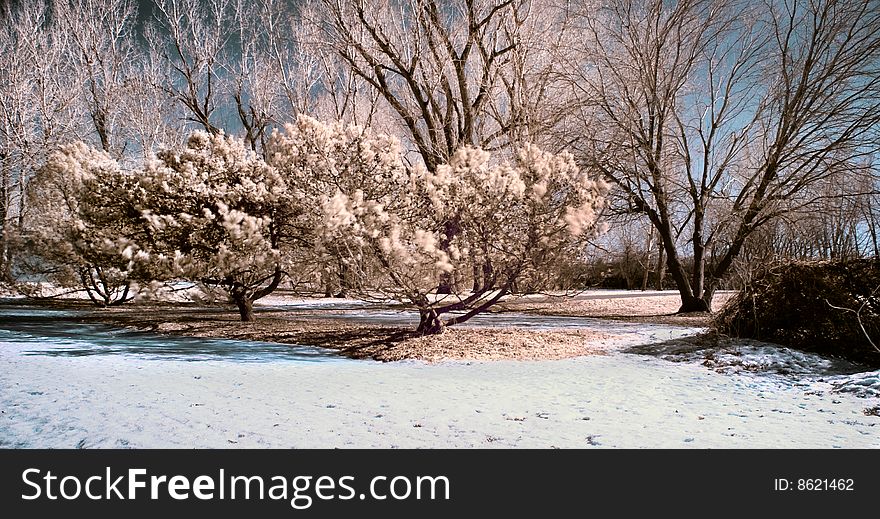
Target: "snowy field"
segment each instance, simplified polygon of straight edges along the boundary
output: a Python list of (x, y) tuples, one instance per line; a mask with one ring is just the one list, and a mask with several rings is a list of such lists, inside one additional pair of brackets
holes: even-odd
[[(321, 350), (264, 343), (180, 338), (119, 331), (96, 325), (54, 326), (51, 311), (21, 309), (14, 315), (6, 308), (0, 340), (0, 446), (68, 448), (225, 447), (462, 447), (761, 448), (880, 448), (880, 418), (870, 411), (880, 404), (879, 372), (840, 374), (833, 363), (812, 355), (748, 344), (712, 355), (712, 364), (697, 356), (628, 354), (621, 348), (671, 339), (699, 331), (690, 328), (611, 323), (618, 338), (606, 345), (611, 354), (550, 361), (447, 362), (432, 364), (413, 361), (386, 363), (342, 358)], [(601, 321), (591, 319), (590, 326), (602, 326)]]

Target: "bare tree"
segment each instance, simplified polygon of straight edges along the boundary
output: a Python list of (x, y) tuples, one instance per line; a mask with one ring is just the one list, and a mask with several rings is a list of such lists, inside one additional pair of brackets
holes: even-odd
[(125, 128), (131, 121), (127, 116), (125, 99), (132, 94), (131, 85), (139, 80), (136, 65), (139, 61), (133, 33), (137, 10), (133, 0), (70, 0), (59, 4), (59, 23), (69, 33), (72, 43), (71, 53), (66, 57), (72, 69), (79, 73), (83, 94), (80, 98), (101, 149), (120, 157), (124, 154), (128, 145), (128, 136)]
[[(294, 117), (306, 105), (310, 89), (306, 82), (315, 80), (309, 69), (297, 69), (302, 62), (295, 54), (296, 43), (293, 39), (294, 28), (297, 24), (293, 13), (277, 0), (261, 0), (254, 2), (234, 1), (232, 18), (234, 25), (233, 36), (239, 47), (224, 68), (223, 73), (224, 93), (230, 97), (246, 143), (255, 151), (262, 148), (266, 141), (271, 124)], [(282, 112), (287, 115), (279, 117)]]
[(313, 21), (318, 14), (313, 7), (293, 7), (284, 0), (259, 0), (251, 2), (235, 0), (232, 7), (234, 26), (231, 34), (238, 47), (223, 67), (222, 94), (234, 110), (245, 141), (255, 150), (264, 148), (271, 128), (295, 121), (299, 114), (323, 115), (330, 118), (358, 123), (369, 123), (375, 110), (378, 94), (364, 88), (364, 82), (342, 63), (338, 55), (330, 52), (318, 33)]
[[(175, 96), (166, 87), (167, 80), (172, 74), (172, 69), (168, 63), (151, 58), (149, 53), (143, 53), (133, 76), (129, 76), (125, 83), (125, 96), (120, 100), (125, 117), (125, 128), (127, 143), (127, 154), (131, 159), (147, 158), (162, 145), (169, 146), (182, 145), (187, 135), (185, 125), (181, 124), (187, 117), (188, 110), (176, 100)], [(134, 152), (140, 150), (140, 157)]]
[(282, 0), (209, 0), (164, 0), (158, 3), (157, 23), (149, 32), (153, 61), (169, 69), (170, 75), (161, 85), (184, 109), (187, 119), (210, 132), (238, 133), (254, 151), (262, 151), (272, 128), (294, 120), (298, 114), (316, 112), (325, 92), (338, 92), (334, 84), (339, 78), (338, 71), (330, 68), (316, 42), (307, 40), (314, 32), (313, 27), (302, 22), (302, 9)]
[(45, 161), (47, 150), (61, 141), (77, 136), (80, 131), (80, 116), (76, 102), (77, 76), (66, 58), (71, 50), (70, 35), (58, 24), (57, 8), (38, 1), (24, 1), (4, 8), (0, 30), (0, 246), (2, 253), (0, 260), (0, 278), (9, 279), (13, 251), (9, 245), (25, 213), (27, 183), (39, 166)]
[[(602, 173), (619, 188), (618, 208), (647, 215), (663, 242), (668, 271), (675, 281), (682, 299), (681, 311), (711, 310), (712, 297), (743, 248), (749, 236), (768, 221), (816, 202), (809, 187), (843, 169), (865, 171), (867, 158), (877, 150), (876, 130), (880, 117), (880, 4), (873, 0), (771, 1), (754, 8), (742, 2), (635, 0), (613, 0), (597, 10), (591, 8), (571, 13), (589, 44), (572, 70), (571, 87), (582, 99), (574, 119), (580, 121), (580, 142), (582, 160)], [(689, 246), (694, 261), (689, 274), (681, 257), (681, 245)]]
[(217, 121), (218, 95), (219, 84), (224, 75), (223, 68), (229, 60), (230, 43), (235, 25), (235, 12), (233, 0), (157, 0), (156, 5), (158, 13), (155, 17), (156, 24), (147, 34), (151, 49), (152, 59), (168, 64), (173, 74), (162, 86), (173, 97), (187, 109), (187, 119), (211, 133), (219, 133), (223, 125)]
[(874, 196), (871, 189), (874, 180), (860, 171), (841, 171), (828, 178), (812, 185), (805, 190), (813, 201), (807, 208), (785, 213), (764, 224), (751, 235), (744, 246), (741, 255), (749, 260), (738, 269), (760, 266), (779, 259), (788, 260), (851, 260), (874, 255), (873, 236), (870, 203)]

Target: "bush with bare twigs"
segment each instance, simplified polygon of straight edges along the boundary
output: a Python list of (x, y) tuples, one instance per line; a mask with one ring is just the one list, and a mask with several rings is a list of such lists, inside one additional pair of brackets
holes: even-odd
[(724, 306), (715, 318), (713, 324), (717, 331), (726, 335), (770, 341), (806, 351), (810, 351), (874, 365), (880, 364), (880, 260), (875, 259), (813, 262), (788, 262), (768, 266)]

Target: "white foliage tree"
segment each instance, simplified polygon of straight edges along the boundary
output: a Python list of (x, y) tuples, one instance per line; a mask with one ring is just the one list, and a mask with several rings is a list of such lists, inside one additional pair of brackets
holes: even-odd
[[(378, 199), (405, 195), (400, 184), (404, 179), (400, 144), (397, 139), (384, 135), (367, 133), (361, 126), (338, 123), (326, 124), (307, 116), (300, 116), (294, 124), (286, 125), (283, 132), (275, 132), (269, 142), (268, 161), (279, 170), (289, 184), (297, 187), (305, 197), (305, 204), (313, 209), (307, 213), (307, 226), (313, 234), (319, 235), (325, 223), (321, 206), (338, 190), (345, 193), (364, 192), (367, 199)], [(363, 255), (348, 248), (352, 245), (345, 240), (322, 239), (318, 235), (311, 239), (319, 245), (321, 263), (325, 277), (335, 270), (341, 297), (348, 295), (348, 290), (367, 281), (369, 267)]]
[(139, 242), (143, 244), (154, 278), (162, 280), (187, 279), (206, 287), (222, 289), (237, 307), (243, 321), (254, 320), (253, 302), (269, 294), (277, 288), (285, 273), (281, 247), (296, 240), (299, 196), (272, 167), (268, 165), (240, 139), (198, 130), (191, 135), (185, 148), (163, 150), (139, 172), (144, 195), (131, 203), (138, 208), (142, 227)]
[[(312, 189), (304, 192), (308, 206), (316, 207), (315, 235), (325, 253), (341, 255), (351, 265), (376, 265), (382, 277), (372, 291), (416, 306), (420, 313), (419, 333), (436, 333), (488, 309), (512, 291), (516, 283), (540, 274), (557, 256), (583, 243), (598, 231), (597, 217), (604, 203), (605, 183), (590, 180), (575, 164), (570, 154), (550, 154), (528, 144), (520, 150), (515, 162), (493, 163), (489, 152), (465, 146), (432, 173), (424, 167), (405, 167), (397, 140), (356, 126), (328, 125), (301, 116), (296, 125), (289, 125), (270, 140), (270, 160), (286, 177)], [(474, 250), (489, 268), (488, 283), (468, 295), (433, 295), (441, 276), (467, 264)], [(450, 214), (467, 215), (453, 238), (443, 235)]]
[(125, 172), (110, 155), (81, 143), (67, 145), (53, 155), (32, 184), (32, 207), (27, 229), (35, 265), (49, 275), (49, 280), (64, 286), (82, 286), (96, 304), (111, 305), (130, 299), (129, 285), (134, 277), (144, 285), (184, 280), (196, 283), (206, 293), (222, 292), (238, 307), (242, 321), (254, 320), (253, 302), (275, 290), (285, 275), (284, 260), (296, 254), (282, 255), (282, 247), (295, 248), (301, 225), (300, 194), (290, 189), (281, 176), (240, 139), (198, 130), (190, 136), (185, 147), (164, 149), (141, 168)]
[[(563, 27), (548, 4), (521, 0), (460, 0), (444, 2), (429, 0), (318, 0), (322, 15), (315, 20), (324, 40), (358, 78), (384, 101), (383, 106), (390, 119), (383, 129), (404, 136), (404, 145), (416, 152), (428, 171), (432, 173), (462, 147), (471, 146), (512, 154), (520, 143), (534, 141), (540, 133), (553, 125), (559, 114), (543, 109), (558, 101), (558, 94), (549, 86), (552, 68), (547, 62), (547, 48), (552, 47)], [(452, 214), (446, 223), (444, 251), (456, 234), (462, 216)], [(443, 275), (437, 288), (443, 292), (453, 291), (455, 276), (463, 274), (457, 270)], [(478, 261), (470, 262), (475, 290), (488, 281), (480, 278)], [(545, 39), (550, 28), (557, 34)]]
[[(33, 275), (43, 276), (56, 287), (85, 292), (93, 303), (100, 306), (110, 306), (124, 303), (134, 297), (132, 280), (138, 267), (135, 257), (139, 248), (130, 238), (134, 229), (125, 214), (125, 205), (118, 202), (129, 196), (137, 196), (137, 179), (120, 171), (118, 162), (106, 152), (96, 150), (81, 142), (64, 145), (50, 155), (45, 166), (40, 169), (29, 186), (30, 203), (24, 221), (25, 251), (21, 259), (21, 268)], [(24, 284), (35, 294), (43, 293), (40, 284)]]

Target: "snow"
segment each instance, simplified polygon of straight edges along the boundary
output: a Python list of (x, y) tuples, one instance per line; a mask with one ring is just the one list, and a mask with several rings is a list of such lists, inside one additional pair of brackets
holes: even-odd
[[(669, 353), (663, 350), (675, 349), (675, 340), (656, 347), (655, 354), (667, 360), (678, 362), (697, 362), (720, 373), (735, 374), (745, 377), (754, 376), (768, 383), (775, 383), (784, 386), (791, 385), (815, 392), (851, 393), (860, 397), (880, 397), (880, 371), (866, 371), (866, 367), (840, 359), (834, 359), (811, 353), (757, 341), (742, 339), (734, 345), (695, 351), (675, 352)], [(639, 348), (643, 353), (650, 352), (651, 347)]]
[(731, 346), (682, 353), (660, 354), (665, 359), (675, 361), (698, 361), (717, 371), (725, 373), (756, 372), (795, 376), (809, 376), (815, 374), (840, 374), (859, 370), (861, 366), (839, 359), (832, 359), (811, 353), (745, 339), (741, 339)]
[[(867, 415), (865, 410), (878, 404), (878, 372), (822, 375), (803, 385), (812, 363), (808, 357), (745, 348), (746, 359), (763, 357), (776, 371), (737, 370), (721, 373), (702, 365), (696, 357), (673, 362), (657, 356), (629, 354), (618, 351), (624, 346), (684, 335), (683, 328), (636, 325), (610, 346), (611, 354), (550, 361), (449, 362), (430, 364), (412, 361), (385, 363), (348, 359), (301, 348), (238, 341), (202, 340), (135, 334), (88, 325), (80, 329), (52, 330), (51, 313), (18, 314), (16, 327), (6, 322), (0, 340), (0, 443), (5, 447), (195, 447), (492, 447), (785, 448), (880, 448), (879, 417)], [(780, 374), (783, 362), (805, 373)]]
[(880, 372), (875, 371), (871, 372), (865, 372), (842, 376), (829, 377), (819, 383), (830, 384), (832, 391), (851, 393), (861, 397), (872, 397), (880, 399)]

